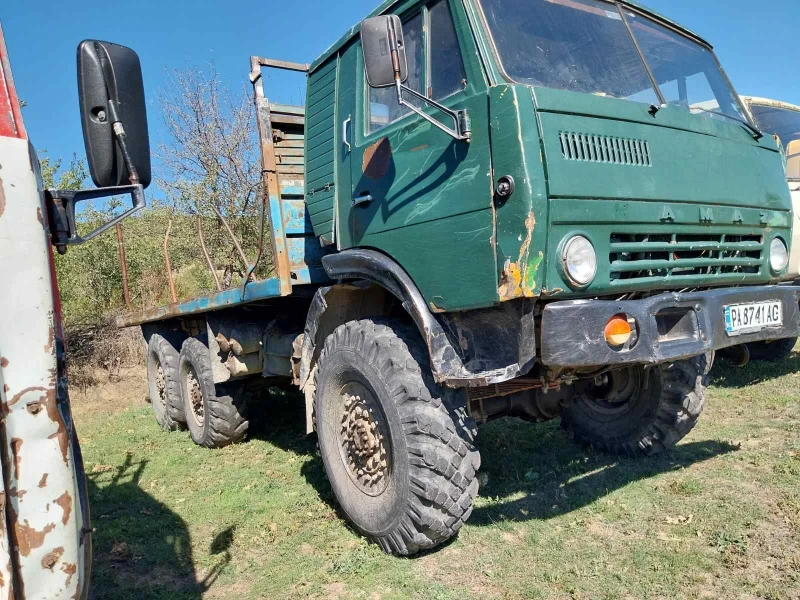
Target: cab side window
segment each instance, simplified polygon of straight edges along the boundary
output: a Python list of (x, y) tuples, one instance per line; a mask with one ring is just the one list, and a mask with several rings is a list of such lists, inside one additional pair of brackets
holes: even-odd
[[(419, 13), (411, 19), (403, 24), (403, 33), (408, 65), (408, 78), (405, 85), (419, 93), (423, 93), (424, 62), (423, 47), (423, 15)], [(401, 106), (397, 100), (397, 93), (395, 87), (377, 88), (369, 88), (369, 131), (371, 132), (381, 128), (399, 119), (410, 111), (406, 106)]]
[[(453, 20), (447, 0), (439, 0), (404, 22), (403, 29), (409, 74), (406, 86), (435, 100), (440, 100), (464, 88), (467, 83), (460, 49)], [(374, 89), (367, 86), (369, 93), (368, 117), (369, 133), (376, 131), (408, 114), (411, 110), (398, 104), (395, 87)], [(424, 104), (407, 94), (404, 99), (418, 108)]]
[(440, 100), (464, 88), (466, 83), (466, 78), (461, 54), (451, 13), (446, 1), (442, 0), (429, 9), (430, 53), (430, 82), (428, 95), (435, 100)]

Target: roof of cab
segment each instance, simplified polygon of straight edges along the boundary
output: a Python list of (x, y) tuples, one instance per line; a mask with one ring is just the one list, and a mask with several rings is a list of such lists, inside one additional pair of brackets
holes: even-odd
[[(309, 73), (312, 73), (332, 55), (337, 52), (359, 33), (360, 29), (360, 22), (354, 25), (326, 50), (310, 65)], [(649, 14), (711, 47), (710, 43), (692, 31), (684, 27), (672, 20), (648, 8), (642, 4), (634, 0), (618, 0), (620, 4), (631, 6)], [(402, 4), (406, 0), (385, 0), (364, 18), (368, 18), (391, 12), (397, 5)]]
[(746, 96), (742, 96), (742, 100), (749, 106), (750, 105), (764, 106), (769, 107), (783, 109), (800, 112), (800, 106), (780, 101), (765, 98)]

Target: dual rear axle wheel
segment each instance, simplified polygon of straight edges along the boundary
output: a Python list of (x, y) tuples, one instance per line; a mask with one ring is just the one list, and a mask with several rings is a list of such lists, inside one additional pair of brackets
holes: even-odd
[(156, 421), (165, 431), (187, 428), (194, 443), (209, 448), (217, 448), (241, 441), (245, 438), (249, 424), (247, 417), (246, 386), (242, 383), (214, 385), (208, 348), (200, 339), (190, 338), (184, 340), (179, 353), (167, 339), (155, 333), (148, 342), (148, 380), (149, 394)]

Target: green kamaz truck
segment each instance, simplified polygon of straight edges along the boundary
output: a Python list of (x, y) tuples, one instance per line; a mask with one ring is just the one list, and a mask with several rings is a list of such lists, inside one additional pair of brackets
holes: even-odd
[[(474, 444), (477, 425), (505, 415), (537, 422), (559, 417), (578, 442), (613, 453), (648, 456), (673, 446), (691, 430), (703, 410), (709, 356), (728, 346), (798, 336), (798, 288), (776, 284), (799, 275), (788, 259), (792, 234), (792, 202), (778, 145), (754, 125), (706, 40), (629, 0), (389, 0), (347, 32), (311, 65), (252, 57), (250, 64), (262, 157), (263, 191), (252, 253), (231, 235), (246, 265), (243, 277), (226, 286), (205, 252), (217, 292), (183, 300), (172, 290), (169, 304), (126, 312), (119, 326), (140, 326), (147, 342), (149, 389), (156, 418), (165, 429), (187, 427), (195, 443), (214, 448), (244, 439), (253, 410), (269, 411), (269, 398), (256, 383), (297, 386), (304, 394), (308, 432), (315, 430), (324, 467), (342, 512), (355, 528), (391, 554), (412, 554), (448, 540), (469, 517), (478, 491), (479, 452)], [(307, 94), (304, 107), (270, 103), (264, 92), (264, 67), (306, 72)], [(232, 217), (220, 211), (216, 217), (221, 232)]]

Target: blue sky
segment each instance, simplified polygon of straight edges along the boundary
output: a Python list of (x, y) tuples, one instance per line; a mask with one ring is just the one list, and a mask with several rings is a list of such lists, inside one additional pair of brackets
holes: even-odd
[[(83, 153), (76, 89), (75, 50), (82, 38), (110, 40), (136, 49), (142, 59), (149, 109), (151, 144), (157, 144), (163, 128), (155, 100), (166, 71), (213, 61), (228, 87), (238, 88), (246, 83), (249, 54), (300, 62), (311, 62), (348, 28), (377, 6), (379, 0), (285, 0), (281, 1), (151, 0), (88, 2), (81, 0), (3, 0), (0, 14), (19, 95), (29, 104), (22, 112), (33, 143), (55, 157)], [(765, 0), (756, 4), (750, 0), (649, 0), (646, 5), (688, 27), (710, 41), (740, 94), (765, 96), (800, 104), (799, 57), (791, 53), (800, 19), (798, 0)], [(302, 77), (297, 75), (288, 78), (277, 76), (267, 80), (268, 95), (273, 101), (301, 103), (304, 92)]]

